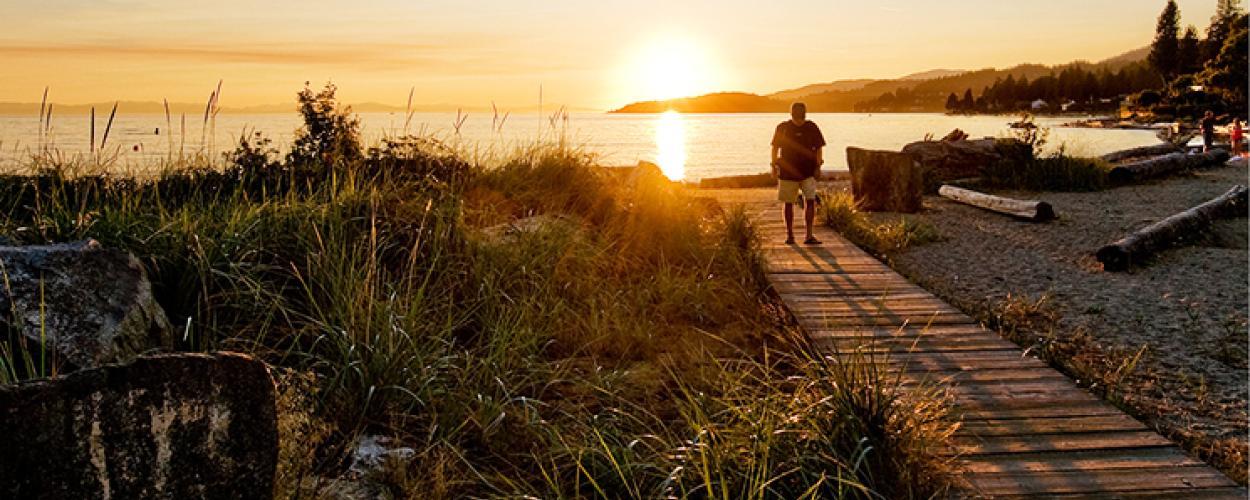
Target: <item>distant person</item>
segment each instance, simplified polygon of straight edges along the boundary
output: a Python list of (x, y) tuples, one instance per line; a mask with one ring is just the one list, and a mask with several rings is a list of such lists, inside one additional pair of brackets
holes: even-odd
[(1235, 118), (1232, 124), (1230, 135), (1230, 139), (1233, 156), (1239, 156), (1243, 153), (1242, 146), (1242, 142), (1244, 139), (1244, 131), (1241, 119), (1239, 118)]
[(1200, 126), (1203, 139), (1203, 153), (1209, 152), (1213, 145), (1214, 141), (1216, 119), (1214, 113), (1209, 110), (1205, 112), (1204, 118), (1200, 122)]
[(793, 225), (793, 204), (798, 201), (801, 192), (804, 203), (806, 235), (804, 243), (810, 245), (822, 244), (813, 234), (817, 185), (823, 160), (823, 148), (826, 142), (818, 126), (806, 119), (806, 105), (797, 101), (791, 107), (791, 119), (777, 125), (771, 144), (771, 163), (773, 174), (779, 181), (778, 198), (784, 205), (784, 218), (787, 237), (784, 244), (794, 244)]

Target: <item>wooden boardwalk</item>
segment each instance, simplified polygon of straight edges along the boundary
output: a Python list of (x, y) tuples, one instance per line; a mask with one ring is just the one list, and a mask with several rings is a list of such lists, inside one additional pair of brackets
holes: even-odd
[[(1247, 492), (1213, 467), (1191, 458), (1170, 441), (1108, 403), (1082, 389), (1043, 362), (1024, 354), (1018, 346), (981, 327), (977, 322), (908, 280), (826, 227), (817, 229), (822, 246), (784, 245), (784, 227), (773, 190), (728, 190), (715, 192), (724, 204), (743, 203), (755, 217), (763, 239), (770, 281), (801, 326), (818, 345), (845, 350), (871, 345), (874, 350), (888, 351), (891, 364), (905, 373), (908, 380), (937, 382), (950, 388), (954, 401), (953, 413), (964, 422), (953, 440), (971, 496), (989, 497), (1168, 498), (1247, 498)], [(802, 210), (796, 210), (796, 235), (802, 240)]]

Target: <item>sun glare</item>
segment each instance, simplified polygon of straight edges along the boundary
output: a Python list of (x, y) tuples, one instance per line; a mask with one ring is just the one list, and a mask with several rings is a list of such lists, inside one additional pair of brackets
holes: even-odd
[(676, 181), (684, 180), (685, 175), (686, 150), (685, 145), (685, 124), (681, 115), (671, 110), (658, 115), (655, 129), (657, 152), (657, 163), (667, 178)]
[(633, 66), (632, 74), (637, 88), (643, 91), (646, 99), (663, 100), (691, 96), (706, 91), (711, 83), (709, 55), (692, 41), (677, 39), (668, 39), (651, 43), (641, 54)]

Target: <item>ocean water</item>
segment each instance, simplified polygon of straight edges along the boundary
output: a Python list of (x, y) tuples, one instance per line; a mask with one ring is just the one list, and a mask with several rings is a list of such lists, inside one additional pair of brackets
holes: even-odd
[[(787, 114), (658, 114), (630, 115), (575, 113), (557, 121), (537, 114), (515, 114), (502, 121), (488, 113), (469, 113), (456, 132), (456, 113), (417, 113), (407, 123), (404, 113), (365, 113), (360, 115), (365, 141), (375, 143), (384, 137), (408, 133), (435, 137), (486, 163), (536, 141), (563, 140), (598, 156), (604, 165), (631, 165), (643, 160), (659, 163), (670, 177), (696, 180), (701, 178), (767, 172), (772, 130)], [(300, 123), (297, 114), (220, 114), (211, 126), (203, 126), (201, 118), (188, 116), (185, 130), (177, 116), (168, 124), (164, 115), (127, 114), (121, 109), (106, 141), (104, 157), (116, 156), (114, 168), (137, 171), (153, 168), (170, 155), (206, 152), (217, 158), (236, 144), (241, 132), (262, 131), (285, 151)], [(846, 170), (846, 146), (896, 150), (929, 134), (939, 137), (957, 127), (976, 137), (1009, 135), (1010, 116), (950, 116), (939, 114), (814, 114), (808, 117), (820, 126), (830, 146), (825, 152), (826, 170)], [(44, 147), (64, 156), (90, 155), (91, 129), (89, 114), (54, 116), (48, 134), (40, 134), (38, 116), (0, 116), (0, 170), (17, 169), (30, 154)], [(1050, 129), (1050, 148), (1063, 147), (1073, 154), (1092, 155), (1158, 142), (1152, 131), (1062, 128), (1057, 125), (1075, 119), (1070, 118), (1039, 118), (1036, 123)], [(96, 116), (97, 145), (102, 138), (107, 116)]]

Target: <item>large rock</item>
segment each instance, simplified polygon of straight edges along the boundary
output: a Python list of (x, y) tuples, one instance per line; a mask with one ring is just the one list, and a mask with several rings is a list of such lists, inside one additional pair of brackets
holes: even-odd
[(943, 182), (954, 180), (980, 176), (983, 168), (999, 161), (1011, 158), (1030, 158), (1033, 152), (1028, 145), (1013, 139), (987, 139), (947, 141), (922, 141), (909, 144), (902, 149), (903, 153), (908, 155), (924, 166), (926, 186), (934, 189)]
[(0, 325), (25, 337), (27, 349), (38, 350), (40, 340), (45, 338), (47, 349), (63, 368), (88, 368), (127, 360), (147, 351), (171, 346), (171, 327), (165, 314), (153, 297), (150, 284), (140, 263), (127, 252), (105, 249), (92, 239), (82, 242), (40, 246), (0, 246), (0, 260), (6, 280), (0, 294)]
[(872, 151), (848, 146), (847, 155), (853, 194), (857, 206), (860, 210), (914, 213), (922, 207), (923, 191), (923, 171), (919, 164), (908, 155), (890, 151)]
[(0, 498), (27, 499), (190, 498), (272, 498), (277, 454), (277, 438), (274, 384), (265, 365), (247, 356), (226, 353), (212, 355), (188, 354), (143, 357), (128, 365), (115, 365), (80, 371), (65, 377), (0, 387)]

